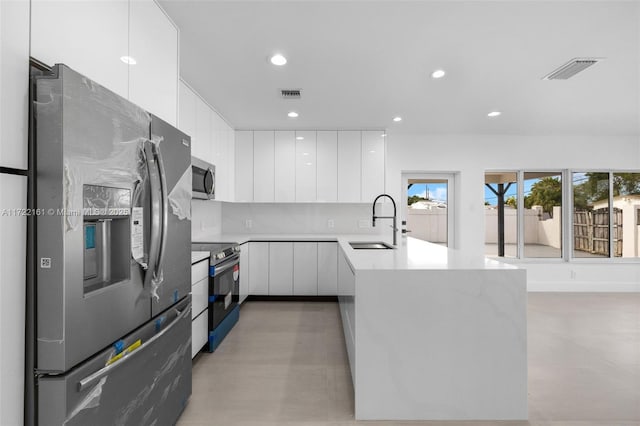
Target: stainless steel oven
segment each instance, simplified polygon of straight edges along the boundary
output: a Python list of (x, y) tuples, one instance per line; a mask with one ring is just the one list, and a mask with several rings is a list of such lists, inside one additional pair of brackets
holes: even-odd
[(215, 199), (215, 166), (211, 164), (192, 156), (191, 158), (192, 170), (192, 198), (201, 199)]
[(193, 242), (192, 251), (210, 251), (208, 301), (208, 340), (209, 352), (213, 352), (222, 341), (239, 319), (239, 305), (240, 249), (237, 243), (203, 243)]

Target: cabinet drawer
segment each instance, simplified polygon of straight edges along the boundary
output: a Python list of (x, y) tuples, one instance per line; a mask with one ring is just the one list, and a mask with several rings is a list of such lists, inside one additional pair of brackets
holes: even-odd
[(207, 328), (208, 310), (205, 310), (196, 318), (192, 322), (192, 359), (198, 353), (207, 342)]
[(192, 271), (191, 282), (192, 286), (194, 285), (206, 277), (208, 277), (209, 267), (209, 263), (208, 258), (204, 260), (199, 262), (193, 265), (192, 266)]
[(205, 278), (192, 286), (192, 318), (194, 318), (207, 308), (208, 298), (208, 278)]

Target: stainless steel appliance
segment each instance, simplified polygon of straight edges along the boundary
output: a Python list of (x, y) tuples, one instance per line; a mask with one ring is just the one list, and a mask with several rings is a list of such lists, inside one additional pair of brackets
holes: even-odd
[(204, 161), (196, 157), (191, 157), (192, 167), (192, 188), (193, 198), (200, 199), (215, 199), (215, 166)]
[(32, 309), (34, 318), (34, 338), (33, 352), (35, 419), (40, 425), (174, 424), (191, 394), (190, 208), (191, 190), (190, 138), (170, 125), (64, 65), (56, 65), (50, 73), (32, 78), (32, 131), (35, 162), (35, 208), (43, 214), (36, 216), (33, 226), (35, 257)]
[(240, 254), (240, 246), (236, 243), (201, 243), (193, 242), (192, 251), (210, 251), (209, 279), (208, 332), (208, 349), (210, 353), (216, 349), (239, 319), (239, 308), (238, 304), (239, 298)]

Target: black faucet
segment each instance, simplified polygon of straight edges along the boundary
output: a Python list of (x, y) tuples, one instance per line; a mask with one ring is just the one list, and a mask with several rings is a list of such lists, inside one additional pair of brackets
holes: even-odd
[[(390, 195), (386, 194), (379, 194), (375, 199), (372, 206), (372, 226), (375, 227), (376, 219), (393, 219), (393, 226), (392, 224), (393, 232), (393, 245), (396, 246), (397, 244), (397, 237), (396, 216), (397, 218), (396, 204), (394, 200)], [(375, 211), (375, 207), (378, 200), (383, 197), (386, 197), (390, 199), (393, 205), (393, 216), (376, 216)]]

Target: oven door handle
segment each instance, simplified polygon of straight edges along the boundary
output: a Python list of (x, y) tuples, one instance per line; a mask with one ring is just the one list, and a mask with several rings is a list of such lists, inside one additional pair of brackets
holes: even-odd
[(239, 256), (232, 261), (223, 263), (221, 266), (215, 266), (214, 275), (214, 277), (219, 275), (226, 271), (234, 266), (239, 264)]

